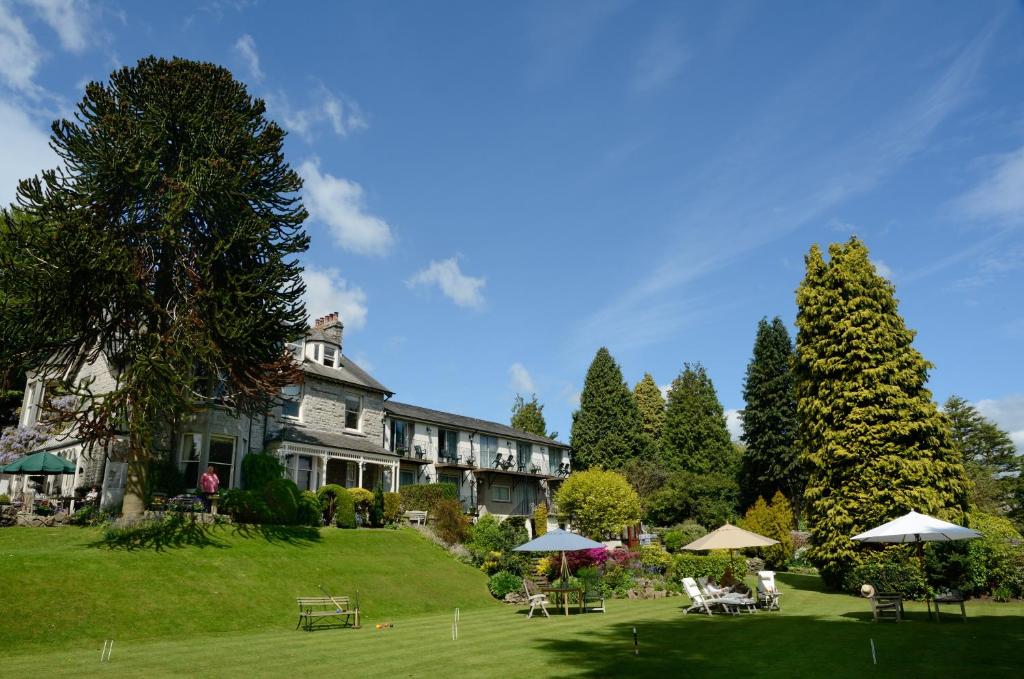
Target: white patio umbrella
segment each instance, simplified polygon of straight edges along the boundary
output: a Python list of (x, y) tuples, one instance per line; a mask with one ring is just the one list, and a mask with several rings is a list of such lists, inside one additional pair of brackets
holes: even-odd
[(526, 552), (562, 552), (562, 570), (563, 578), (568, 577), (568, 568), (565, 553), (569, 551), (578, 551), (588, 549), (602, 548), (606, 546), (582, 536), (562, 529), (554, 529), (528, 542), (514, 548), (513, 551)]
[(980, 533), (974, 530), (910, 510), (906, 515), (854, 536), (850, 539), (862, 542), (883, 543), (916, 543), (919, 559), (923, 568), (923, 542), (961, 540), (981, 537)]
[[(728, 523), (687, 545), (681, 548), (693, 551), (716, 549), (730, 549), (730, 555), (734, 556), (734, 549), (753, 547), (763, 547), (778, 544), (778, 541), (743, 529)], [(727, 574), (731, 576), (731, 558)]]

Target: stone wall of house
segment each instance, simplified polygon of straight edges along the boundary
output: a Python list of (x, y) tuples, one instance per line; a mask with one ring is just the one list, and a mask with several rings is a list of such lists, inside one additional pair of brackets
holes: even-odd
[(383, 395), (336, 382), (320, 379), (307, 375), (303, 385), (300, 415), (302, 425), (312, 429), (327, 432), (357, 434), (345, 428), (345, 395), (356, 395), (362, 398), (362, 409), (359, 433), (369, 438), (378, 445), (383, 445)]

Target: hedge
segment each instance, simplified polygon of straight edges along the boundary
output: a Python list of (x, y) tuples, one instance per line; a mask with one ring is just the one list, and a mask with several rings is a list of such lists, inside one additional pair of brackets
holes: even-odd
[(398, 524), (402, 516), (401, 505), (401, 497), (399, 493), (392, 492), (384, 493), (384, 520), (387, 525)]
[(401, 497), (401, 511), (426, 511), (430, 513), (435, 513), (436, 506), (441, 501), (446, 499), (453, 500), (458, 500), (458, 490), (455, 484), (445, 483), (434, 483), (430, 484), (418, 484), (403, 486), (398, 490)]
[[(719, 581), (723, 578), (730, 564), (730, 556), (723, 554), (711, 554), (706, 556), (690, 554), (678, 554), (673, 557), (671, 573), (673, 578), (677, 580), (687, 577), (694, 578), (707, 577)], [(742, 577), (746, 572), (746, 561), (741, 557), (733, 557), (732, 562), (732, 574)]]

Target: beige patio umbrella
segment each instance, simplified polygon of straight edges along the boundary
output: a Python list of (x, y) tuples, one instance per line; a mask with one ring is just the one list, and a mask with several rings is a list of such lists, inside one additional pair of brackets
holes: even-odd
[[(728, 549), (732, 558), (736, 549), (752, 547), (764, 547), (778, 544), (778, 541), (743, 529), (728, 523), (687, 545), (681, 548), (692, 551), (719, 549)], [(731, 558), (729, 568), (726, 575), (727, 578), (731, 577)]]

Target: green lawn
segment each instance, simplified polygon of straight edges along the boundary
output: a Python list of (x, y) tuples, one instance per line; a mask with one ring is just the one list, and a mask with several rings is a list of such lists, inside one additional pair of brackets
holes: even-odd
[[(734, 617), (682, 616), (685, 597), (654, 601), (610, 601), (608, 613), (527, 619), (523, 610), (489, 602), (482, 575), (453, 561), (412, 531), (324, 531), (321, 539), (238, 537), (227, 529), (213, 535), (222, 546), (169, 548), (160, 553), (115, 551), (86, 546), (98, 537), (92, 530), (0, 530), (3, 597), (0, 606), (0, 644), (4, 650), (3, 671), (8, 676), (183, 676), (289, 676), (325, 673), (360, 676), (452, 676), (456, 677), (621, 676), (762, 676), (1019, 676), (1024, 666), (1024, 605), (969, 601), (966, 625), (951, 617), (941, 624), (928, 621), (923, 604), (909, 603), (907, 622), (872, 624), (865, 600), (822, 591), (817, 577), (780, 574), (784, 611)], [(321, 580), (342, 592), (358, 585), (368, 622), (361, 630), (294, 631), (291, 596), (310, 593)], [(98, 663), (103, 637), (116, 639), (111, 664)], [(451, 608), (462, 607), (459, 641), (451, 640)], [(375, 630), (373, 622), (394, 621), (395, 629)], [(878, 666), (871, 665), (870, 639), (878, 648)], [(633, 654), (632, 627), (639, 634), (639, 655)]]

